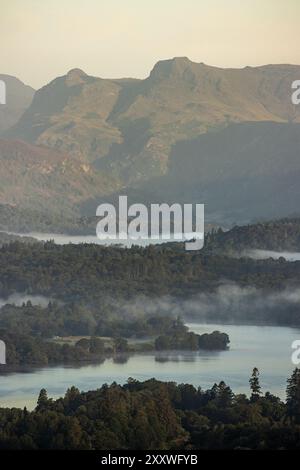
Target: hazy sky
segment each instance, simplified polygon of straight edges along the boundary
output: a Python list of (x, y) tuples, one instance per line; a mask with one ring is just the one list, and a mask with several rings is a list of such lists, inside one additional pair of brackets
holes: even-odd
[(92, 75), (104, 77), (146, 77), (156, 61), (177, 56), (188, 56), (191, 60), (224, 67), (239, 67), (269, 63), (300, 63), (299, 31), (300, 27), (300, 0), (0, 0), (1, 12), (0, 33), (1, 45), (0, 73), (7, 73), (16, 76), (34, 87), (40, 87), (59, 75), (63, 75), (72, 68), (79, 67)]

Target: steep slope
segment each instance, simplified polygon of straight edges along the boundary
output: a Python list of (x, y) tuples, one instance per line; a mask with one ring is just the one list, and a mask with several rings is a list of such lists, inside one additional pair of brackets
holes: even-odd
[(4, 81), (6, 86), (6, 105), (0, 105), (0, 133), (8, 129), (16, 124), (24, 112), (30, 105), (34, 96), (35, 90), (29, 86), (26, 85), (22, 82), (16, 78), (9, 75), (0, 74), (0, 80)]
[[(236, 124), (231, 124), (224, 129), (204, 134), (196, 138), (179, 142), (173, 146), (169, 159), (168, 174), (138, 183), (126, 190), (129, 197), (129, 203), (141, 202), (146, 204), (166, 202), (171, 203), (205, 203), (206, 222), (218, 223), (227, 226), (235, 222), (246, 223), (256, 218), (269, 218), (289, 216), (296, 214), (300, 215), (299, 205), (300, 197), (300, 123), (248, 122)], [(83, 203), (82, 210), (93, 215), (100, 200), (91, 199)], [(119, 193), (104, 198), (116, 204)]]
[(78, 69), (73, 69), (66, 76), (57, 78), (37, 92), (30, 107), (24, 114), (17, 125), (6, 133), (6, 137), (22, 139), (28, 142), (46, 146), (57, 150), (69, 152), (87, 161), (91, 161), (101, 155), (106, 153), (113, 142), (121, 142), (120, 131), (108, 122), (108, 117), (118, 97), (120, 86), (111, 81), (87, 76), (84, 72)]
[(141, 192), (160, 200), (205, 203), (207, 216), (212, 220), (225, 221), (239, 221), (246, 222), (256, 217), (277, 217), (286, 215), (299, 214), (300, 188), (300, 123), (280, 123), (262, 122), (260, 123), (249, 123), (233, 124), (218, 132), (205, 134), (189, 141), (184, 141), (175, 145), (172, 150), (168, 175), (145, 184), (139, 188)]
[(77, 205), (93, 194), (94, 196), (109, 193), (112, 189), (117, 189), (117, 182), (112, 178), (106, 175), (100, 175), (89, 165), (73, 155), (47, 148), (26, 143), (22, 141), (10, 141), (0, 139), (0, 204), (16, 205), (25, 208), (60, 214), (71, 214), (75, 209)]

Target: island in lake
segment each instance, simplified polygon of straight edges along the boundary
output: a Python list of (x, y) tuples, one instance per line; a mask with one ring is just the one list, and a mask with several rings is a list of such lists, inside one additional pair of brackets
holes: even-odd
[[(227, 334), (217, 331), (200, 335), (190, 331), (180, 318), (173, 319), (169, 317), (151, 317), (144, 323), (147, 327), (148, 335), (146, 339), (141, 336), (129, 340), (122, 337), (116, 337), (104, 338), (95, 336), (87, 337), (65, 337), (56, 336), (52, 338), (45, 338), (0, 329), (0, 336), (7, 346), (7, 365), (10, 369), (14, 366), (25, 365), (27, 366), (70, 363), (94, 361), (102, 361), (106, 358), (124, 353), (128, 354), (155, 351), (186, 351), (209, 350), (226, 350), (230, 341)], [(41, 308), (32, 306), (30, 302), (20, 307), (13, 307), (24, 311), (23, 314), (28, 316), (30, 312)], [(2, 366), (1, 370), (5, 372), (6, 367)], [(163, 334), (157, 335), (158, 331)], [(5, 315), (5, 307), (3, 310)]]

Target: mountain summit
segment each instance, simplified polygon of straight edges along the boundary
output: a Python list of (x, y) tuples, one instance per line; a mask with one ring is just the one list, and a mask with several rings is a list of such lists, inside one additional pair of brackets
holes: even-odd
[(68, 86), (72, 86), (77, 85), (84, 84), (86, 79), (88, 78), (88, 76), (85, 72), (80, 69), (76, 68), (74, 68), (69, 71), (66, 76), (66, 84), (67, 82)]

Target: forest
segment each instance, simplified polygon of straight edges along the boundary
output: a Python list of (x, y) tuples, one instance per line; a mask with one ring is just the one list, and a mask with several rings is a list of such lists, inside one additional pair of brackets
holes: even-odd
[(249, 380), (250, 396), (235, 394), (223, 380), (208, 390), (202, 390), (191, 385), (160, 382), (153, 379), (143, 382), (129, 378), (126, 384), (122, 386), (115, 383), (104, 385), (96, 391), (80, 392), (75, 386), (68, 389), (64, 397), (54, 400), (49, 398), (46, 390), (42, 389), (39, 395), (36, 408), (31, 412), (26, 409), (0, 409), (0, 449), (31, 449), (102, 450), (123, 449), (146, 450), (241, 449), (274, 449), (279, 450), (300, 449), (300, 370), (296, 368), (287, 382), (287, 398), (286, 403), (268, 392), (262, 393), (259, 372), (255, 367)]

